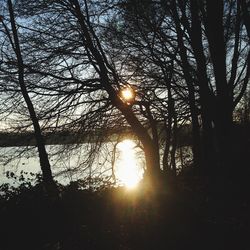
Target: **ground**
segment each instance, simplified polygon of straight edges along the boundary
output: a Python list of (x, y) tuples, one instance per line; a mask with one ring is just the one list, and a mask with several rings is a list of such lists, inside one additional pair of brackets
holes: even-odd
[(92, 249), (129, 249), (133, 250), (146, 249), (240, 249), (250, 250), (249, 230), (250, 220), (250, 200), (247, 194), (249, 185), (238, 187), (229, 182), (226, 188), (211, 186), (207, 179), (199, 177), (182, 177), (174, 184), (169, 185), (156, 192), (149, 192), (142, 187), (134, 191), (121, 188), (106, 187), (97, 191), (85, 190), (79, 190), (80, 183), (73, 183), (66, 187), (60, 187), (60, 193), (59, 198), (45, 195), (41, 183), (32, 188), (24, 185), (17, 190), (11, 192), (1, 199), (0, 217), (1, 223), (1, 250), (24, 249), (69, 250)]

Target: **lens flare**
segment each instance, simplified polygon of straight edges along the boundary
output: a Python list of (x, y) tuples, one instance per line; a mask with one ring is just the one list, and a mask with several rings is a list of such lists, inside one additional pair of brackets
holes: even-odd
[(127, 87), (126, 87), (122, 89), (121, 89), (120, 93), (120, 97), (123, 101), (124, 102), (128, 104), (132, 104), (130, 103), (134, 102), (135, 98), (135, 92), (133, 88), (129, 86)]

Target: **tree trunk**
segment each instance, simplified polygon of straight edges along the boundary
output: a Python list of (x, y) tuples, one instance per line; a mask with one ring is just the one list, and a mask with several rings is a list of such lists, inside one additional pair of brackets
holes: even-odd
[[(130, 106), (122, 101), (119, 97), (117, 92), (111, 84), (109, 77), (108, 69), (113, 68), (108, 62), (104, 52), (98, 39), (93, 30), (85, 20), (79, 4), (78, 0), (73, 1), (75, 8), (76, 16), (82, 31), (82, 40), (84, 44), (92, 55), (88, 54), (89, 58), (100, 77), (102, 86), (108, 94), (110, 99), (113, 104), (123, 115), (135, 134), (141, 142), (143, 146), (145, 155), (146, 166), (146, 170), (147, 174), (152, 180), (155, 184), (157, 182), (156, 180), (160, 173), (160, 165), (158, 145), (154, 140), (149, 134), (147, 130), (140, 122), (132, 110)], [(94, 57), (96, 64), (92, 61)], [(112, 74), (114, 74), (114, 70), (112, 70)], [(114, 76), (115, 80), (117, 78)]]
[(170, 173), (171, 169), (171, 167), (169, 163), (169, 156), (171, 141), (170, 142), (171, 138), (171, 128), (169, 124), (167, 125), (165, 125), (166, 136), (165, 141), (165, 145), (164, 149), (162, 162), (163, 166), (163, 170), (166, 174)]
[(216, 102), (215, 117), (214, 121), (219, 150), (219, 161), (220, 169), (221, 173), (226, 172), (225, 170), (230, 167), (231, 163), (232, 163), (231, 158), (232, 154), (231, 149), (230, 137), (232, 125), (232, 115), (233, 97), (227, 82), (226, 65), (226, 52), (224, 35), (223, 20), (223, 0), (218, 0), (216, 1), (207, 1), (207, 15), (208, 16), (204, 17), (205, 23), (205, 28), (207, 32), (209, 47), (210, 52), (214, 70), (216, 90), (217, 91)]
[(166, 127), (166, 134), (165, 147), (163, 157), (163, 168), (166, 173), (171, 175), (171, 164), (169, 164), (169, 156), (170, 148), (172, 141), (172, 136), (173, 138), (172, 131), (172, 123), (174, 115), (175, 110), (174, 109), (174, 99), (173, 101), (171, 90), (169, 85), (168, 88), (168, 117)]
[(201, 157), (200, 148), (200, 128), (198, 119), (197, 108), (195, 102), (195, 89), (194, 89), (192, 77), (190, 73), (190, 66), (188, 62), (187, 53), (187, 51), (183, 41), (183, 32), (180, 25), (181, 22), (177, 11), (176, 3), (174, 0), (172, 5), (173, 9), (173, 17), (176, 28), (178, 46), (180, 51), (180, 55), (182, 63), (183, 70), (184, 76), (188, 89), (188, 100), (190, 109), (192, 124), (192, 145), (193, 159), (193, 163), (196, 168), (201, 166), (201, 160), (200, 155)]
[(183, 149), (181, 145), (179, 147), (179, 154), (181, 166), (181, 171), (185, 170), (184, 169), (184, 165), (183, 154)]
[(177, 141), (177, 117), (175, 113), (174, 112), (174, 117), (173, 134), (172, 146), (171, 153), (171, 165), (172, 171), (174, 178), (177, 174), (176, 163), (176, 157)]
[(131, 110), (131, 107), (125, 107), (127, 106), (122, 103), (121, 105), (118, 105), (118, 107), (124, 116), (134, 132), (137, 136), (138, 138), (141, 142), (143, 146), (145, 155), (146, 165), (147, 173), (153, 176), (158, 176), (160, 172), (160, 160), (158, 146), (150, 136), (147, 131), (142, 125)]
[(206, 62), (202, 40), (202, 36), (201, 21), (199, 17), (199, 10), (197, 0), (191, 0), (191, 6), (190, 4), (191, 14), (191, 27), (190, 32), (191, 44), (194, 54), (196, 60), (197, 68), (197, 73), (199, 89), (201, 109), (202, 127), (202, 162), (203, 171), (208, 172), (211, 167), (215, 164), (214, 160), (215, 156), (215, 152), (213, 144), (212, 116), (212, 113), (214, 109), (214, 96), (209, 88), (208, 84), (208, 80), (206, 68)]
[(25, 84), (24, 77), (24, 66), (20, 47), (19, 42), (15, 21), (14, 13), (13, 9), (12, 2), (11, 0), (8, 0), (8, 5), (12, 30), (13, 34), (14, 43), (13, 44), (15, 53), (17, 58), (18, 74), (18, 78), (22, 94), (27, 106), (31, 120), (33, 125), (36, 142), (39, 154), (39, 156), (40, 164), (43, 176), (43, 181), (48, 184), (52, 184), (54, 183), (51, 171), (51, 169), (47, 153), (45, 147), (44, 141), (36, 114), (31, 100), (29, 96), (28, 91)]
[(248, 2), (245, 0), (238, 0), (239, 3), (241, 7), (241, 11), (243, 15), (243, 21), (247, 31), (248, 37), (250, 40), (250, 14), (249, 12), (250, 4), (249, 0)]

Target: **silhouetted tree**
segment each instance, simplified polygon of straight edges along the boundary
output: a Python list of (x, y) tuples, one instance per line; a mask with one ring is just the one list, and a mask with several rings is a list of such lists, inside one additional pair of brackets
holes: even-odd
[(1, 19), (1, 23), (3, 27), (3, 31), (5, 34), (8, 41), (11, 45), (11, 49), (12, 49), (14, 53), (16, 58), (12, 61), (4, 61), (4, 63), (9, 63), (16, 68), (16, 72), (11, 72), (17, 76), (17, 81), (20, 87), (21, 94), (25, 101), (33, 125), (39, 156), (41, 168), (43, 175), (43, 179), (45, 184), (54, 184), (50, 165), (47, 152), (46, 151), (44, 143), (44, 140), (36, 113), (25, 83), (25, 76), (24, 71), (25, 69), (21, 50), (15, 18), (13, 6), (11, 0), (8, 0), (7, 2), (9, 18), (10, 18), (10, 29), (5, 23), (3, 17)]
[[(238, 103), (246, 89), (249, 78), (249, 52), (248, 43), (249, 39), (246, 39), (247, 24), (246, 20), (249, 14), (242, 6), (246, 6), (246, 2), (234, 1), (218, 1), (214, 3), (207, 1), (166, 1), (165, 3), (149, 1), (145, 2), (139, 0), (134, 2), (130, 1), (123, 1), (132, 16), (136, 13), (137, 17), (131, 25), (137, 26), (137, 31), (136, 36), (143, 34), (140, 38), (142, 40), (146, 37), (150, 41), (149, 37), (152, 33), (152, 41), (153, 51), (157, 51), (157, 40), (159, 36), (165, 43), (165, 47), (160, 51), (163, 52), (175, 48), (177, 53), (170, 53), (174, 61), (175, 70), (173, 75), (180, 74), (185, 81), (187, 89), (183, 98), (188, 101), (191, 117), (193, 132), (193, 150), (194, 164), (198, 167), (204, 166), (207, 172), (209, 169), (214, 172), (213, 167), (217, 168), (217, 163), (222, 170), (232, 164), (229, 154), (232, 155), (230, 140), (230, 136), (232, 132), (232, 114), (235, 107)], [(140, 50), (144, 52), (144, 60), (150, 56), (152, 52), (145, 52), (144, 47), (150, 46), (146, 43), (139, 47), (140, 39), (130, 39), (134, 42), (134, 50)], [(198, 118), (199, 114), (201, 116), (202, 136), (202, 145), (200, 140), (199, 123)], [(160, 16), (158, 8), (166, 9), (164, 14)], [(175, 86), (176, 92), (180, 91), (181, 86)], [(175, 68), (179, 68), (183, 72), (178, 72)], [(246, 25), (246, 31), (244, 28), (243, 23)], [(169, 22), (172, 26), (166, 26)], [(168, 33), (168, 27), (172, 31)], [(162, 74), (159, 70), (158, 76)], [(155, 65), (158, 62), (154, 60)], [(139, 33), (142, 29), (144, 32)], [(216, 13), (212, 10), (216, 9)], [(158, 15), (160, 17), (157, 22)]]
[[(154, 176), (158, 176), (160, 172), (159, 154), (156, 126), (152, 130), (152, 134), (148, 133), (148, 128), (142, 122), (146, 119), (151, 120), (151, 126), (154, 124), (149, 107), (145, 104), (142, 111), (147, 115), (142, 119), (138, 118), (136, 114), (141, 110), (135, 107), (136, 103), (128, 103), (121, 98), (120, 91), (123, 87), (127, 85), (117, 73), (117, 69), (105, 47), (98, 37), (99, 27), (95, 26), (94, 22), (98, 15), (92, 15), (91, 11), (95, 6), (76, 1), (58, 1), (55, 3), (47, 3), (48, 5), (42, 6), (43, 12), (49, 15), (43, 14), (39, 20), (39, 25), (33, 31), (33, 42), (37, 32), (45, 37), (39, 37), (37, 43), (39, 42), (45, 45), (44, 38), (46, 37), (47, 42), (46, 46), (41, 46), (41, 51), (45, 52), (36, 59), (42, 63), (26, 65), (27, 70), (33, 74), (44, 76), (46, 80), (51, 79), (50, 85), (47, 89), (48, 97), (51, 90), (57, 92), (60, 88), (65, 89), (69, 89), (65, 96), (63, 105), (70, 109), (74, 108), (82, 113), (79, 117), (78, 124), (83, 121), (82, 127), (88, 128), (88, 124), (92, 127), (103, 126), (99, 120), (96, 124), (91, 117), (96, 115), (112, 126), (117, 118), (122, 115), (125, 119), (142, 144), (144, 149), (148, 175), (154, 179)], [(54, 20), (54, 13), (59, 11), (61, 15), (60, 19)], [(78, 96), (74, 107), (70, 101), (73, 96)], [(30, 7), (29, 12), (34, 7), (30, 1), (26, 7)], [(45, 85), (41, 84), (40, 89), (46, 89)], [(62, 110), (61, 103), (58, 107), (58, 110)], [(61, 41), (58, 49), (57, 40)], [(69, 38), (65, 37), (65, 33), (71, 36)], [(63, 57), (64, 63), (59, 64)], [(71, 124), (77, 124), (75, 119)], [(45, 47), (49, 44), (49, 50)], [(119, 110), (119, 114), (114, 110)], [(53, 31), (54, 27), (57, 32)], [(83, 108), (86, 113), (82, 112)], [(61, 113), (66, 112), (64, 109)], [(38, 4), (35, 9), (40, 6)], [(44, 63), (44, 67), (40, 66)], [(48, 28), (51, 29), (48, 33)]]
[[(196, 0), (182, 1), (175, 0), (165, 1), (117, 1), (91, 2), (74, 0), (40, 1), (31, 1), (21, 0), (19, 14), (29, 22), (29, 27), (24, 23), (21, 27), (27, 31), (24, 45), (28, 61), (23, 66), (28, 73), (40, 79), (37, 83), (32, 85), (32, 91), (46, 100), (48, 104), (44, 108), (43, 121), (52, 127), (73, 128), (79, 132), (107, 128), (116, 128), (116, 125), (129, 124), (144, 148), (148, 175), (157, 177), (161, 171), (160, 156), (163, 149), (163, 170), (176, 172), (175, 154), (178, 141), (178, 128), (182, 124), (192, 124), (192, 138), (193, 161), (196, 168), (215, 173), (218, 165), (222, 171), (233, 163), (227, 155), (232, 155), (230, 136), (232, 132), (232, 123), (233, 111), (245, 93), (249, 79), (249, 29), (248, 24), (249, 14), (245, 9), (247, 1), (200, 1)], [(135, 99), (126, 103), (119, 92), (126, 86), (128, 81), (137, 92)]]

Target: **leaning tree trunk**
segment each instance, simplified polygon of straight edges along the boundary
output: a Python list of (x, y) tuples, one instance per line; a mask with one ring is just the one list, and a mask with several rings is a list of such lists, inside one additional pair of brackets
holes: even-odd
[(146, 129), (142, 125), (132, 111), (130, 107), (126, 106), (127, 105), (123, 103), (119, 103), (117, 106), (119, 110), (120, 110), (131, 127), (133, 131), (141, 142), (143, 146), (144, 152), (145, 153), (146, 169), (147, 175), (151, 176), (152, 178), (157, 179), (160, 173), (160, 161), (158, 145), (151, 137), (148, 133)]
[[(146, 167), (146, 173), (149, 178), (154, 184), (156, 183), (161, 171), (160, 168), (159, 153), (158, 146), (154, 139), (149, 134), (147, 130), (140, 122), (129, 105), (123, 102), (119, 97), (117, 92), (111, 84), (109, 76), (109, 69), (111, 69), (113, 75), (115, 71), (112, 65), (110, 65), (107, 59), (100, 42), (95, 33), (89, 22), (87, 22), (83, 14), (78, 0), (73, 0), (74, 7), (75, 11), (75, 15), (77, 18), (81, 29), (82, 35), (82, 40), (84, 45), (89, 52), (88, 54), (89, 58), (100, 77), (102, 86), (107, 92), (112, 103), (123, 115), (135, 134), (142, 143), (145, 155)], [(94, 57), (95, 62), (92, 61)], [(116, 79), (115, 75), (112, 76)]]
[(42, 172), (43, 177), (43, 181), (47, 184), (54, 184), (53, 178), (52, 176), (51, 167), (49, 162), (48, 155), (46, 151), (43, 137), (41, 131), (38, 119), (35, 112), (34, 107), (28, 93), (28, 91), (25, 84), (24, 75), (24, 65), (17, 32), (12, 2), (11, 0), (8, 0), (8, 5), (10, 17), (11, 26), (13, 35), (14, 42), (12, 44), (17, 58), (18, 74), (18, 79), (21, 90), (21, 92), (26, 103), (33, 126), (37, 146), (39, 154), (40, 164)]

